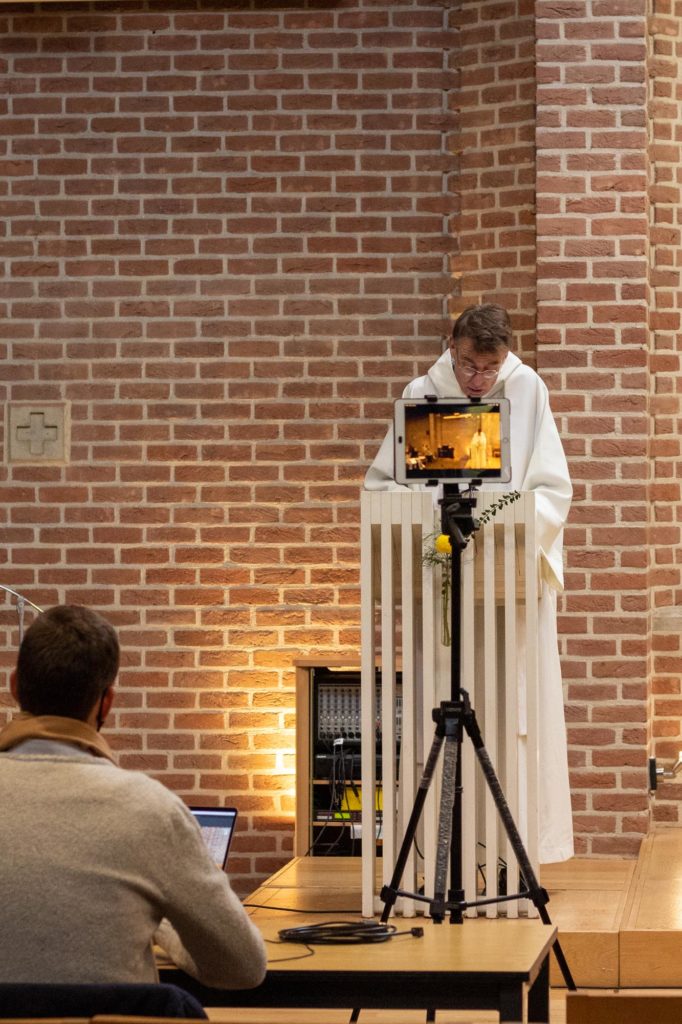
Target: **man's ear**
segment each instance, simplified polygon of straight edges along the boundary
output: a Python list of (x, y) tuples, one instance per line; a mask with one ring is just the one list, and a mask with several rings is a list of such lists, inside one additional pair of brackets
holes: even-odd
[(18, 685), (17, 672), (16, 668), (11, 671), (9, 678), (10, 690), (12, 695), (14, 699), (18, 705), (20, 704), (18, 696)]
[(94, 714), (94, 723), (98, 731), (102, 728), (110, 711), (114, 698), (114, 687), (113, 684), (103, 692), (98, 705), (92, 714)]
[(114, 686), (113, 684), (108, 687), (103, 696), (102, 706), (103, 720), (107, 717), (114, 701), (115, 695)]

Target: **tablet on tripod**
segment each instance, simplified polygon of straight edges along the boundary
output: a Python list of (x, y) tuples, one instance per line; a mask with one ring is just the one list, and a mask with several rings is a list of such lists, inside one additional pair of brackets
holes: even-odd
[(395, 404), (395, 481), (401, 484), (430, 483), (459, 483), (474, 480), (505, 483), (511, 480), (510, 423), (510, 405), (508, 399), (501, 398), (490, 401), (429, 397), (419, 399), (399, 399)]

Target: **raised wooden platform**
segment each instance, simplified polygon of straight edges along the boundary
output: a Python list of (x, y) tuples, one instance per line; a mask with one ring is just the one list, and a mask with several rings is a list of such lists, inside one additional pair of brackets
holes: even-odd
[[(558, 927), (560, 942), (578, 987), (635, 989), (654, 988), (682, 988), (682, 829), (653, 831), (643, 842), (638, 859), (634, 861), (607, 859), (601, 860), (576, 858), (563, 864), (545, 866), (540, 873), (541, 884), (548, 890), (550, 897), (548, 908), (551, 920)], [(552, 969), (552, 984), (559, 985), (563, 982), (555, 963)]]
[[(575, 858), (562, 864), (546, 865), (540, 869), (540, 882), (549, 892), (548, 912), (559, 933), (560, 942), (577, 986), (592, 989), (682, 988), (682, 829), (672, 828), (654, 832), (644, 840), (637, 860)], [(351, 899), (342, 909), (350, 913), (359, 913), (361, 884), (359, 858), (333, 858), (334, 887), (330, 885), (323, 858), (296, 859), (278, 878), (276, 893), (273, 888), (271, 900), (287, 905), (288, 886), (303, 891), (315, 910), (339, 910), (333, 890), (341, 888)], [(555, 960), (551, 961), (551, 984), (561, 986), (564, 982)]]
[(654, 987), (660, 988), (682, 987), (682, 836), (682, 830), (670, 829), (652, 833), (642, 845), (620, 934), (620, 986), (629, 988)]
[[(556, 963), (552, 962), (551, 1024), (670, 1024), (682, 1020), (682, 868), (682, 828), (653, 832), (643, 843), (638, 860), (576, 858), (563, 864), (542, 867), (539, 879), (550, 895), (548, 913), (558, 928), (561, 945), (580, 991), (566, 994)], [(287, 906), (294, 888), (301, 889), (317, 909), (338, 910), (332, 891), (335, 885), (351, 896), (347, 909), (354, 914), (360, 909), (359, 865), (356, 858), (334, 858), (331, 884), (318, 859), (297, 860), (277, 876), (277, 883), (265, 902)], [(341, 1024), (348, 1019), (347, 1011), (265, 1010), (232, 1009), (208, 1011), (214, 1024)], [(423, 1021), (423, 1011), (364, 1011), (360, 1019), (372, 1024), (416, 1024)], [(445, 1011), (437, 1015), (442, 1024), (472, 1024), (471, 1011)], [(497, 1014), (480, 1012), (475, 1018), (477, 1024), (497, 1020)]]
[[(540, 882), (548, 891), (550, 899), (547, 909), (552, 922), (558, 926), (560, 942), (575, 981), (579, 986), (605, 988), (619, 986), (619, 936), (637, 861), (632, 860), (574, 859), (561, 864), (542, 866), (540, 873)], [(551, 965), (551, 985), (562, 985), (561, 974), (554, 958)]]

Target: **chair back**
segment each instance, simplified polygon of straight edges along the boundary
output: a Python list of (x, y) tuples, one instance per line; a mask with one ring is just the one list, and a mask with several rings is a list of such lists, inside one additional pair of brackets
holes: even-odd
[(26, 1019), (31, 1018), (91, 1018), (97, 1016), (116, 1015), (181, 1019), (208, 1019), (204, 1009), (194, 996), (175, 985), (162, 983), (118, 984), (60, 984), (0, 983), (0, 1018)]

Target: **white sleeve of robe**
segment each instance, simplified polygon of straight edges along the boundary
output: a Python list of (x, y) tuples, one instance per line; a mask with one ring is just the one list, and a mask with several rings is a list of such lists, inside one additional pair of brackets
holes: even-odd
[(375, 459), (366, 474), (364, 482), (364, 489), (373, 491), (400, 490), (406, 491), (412, 489), (405, 485), (397, 484), (394, 478), (394, 427), (390, 425)]
[[(572, 489), (565, 455), (550, 408), (547, 388), (537, 377), (534, 421), (535, 427), (533, 439), (523, 454), (527, 459), (527, 466), (522, 479), (516, 487), (522, 491), (532, 491), (535, 496), (537, 538), (542, 576), (554, 590), (563, 590), (563, 528), (569, 512), (572, 495)], [(512, 451), (514, 447), (512, 434)]]

